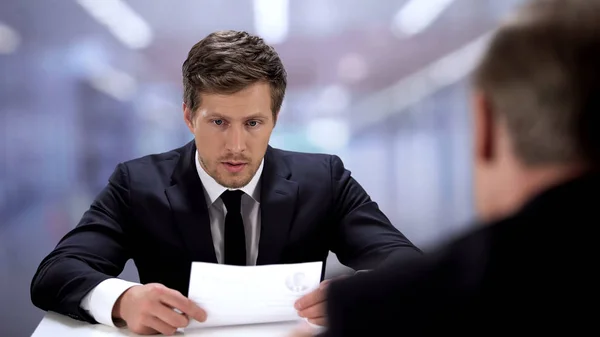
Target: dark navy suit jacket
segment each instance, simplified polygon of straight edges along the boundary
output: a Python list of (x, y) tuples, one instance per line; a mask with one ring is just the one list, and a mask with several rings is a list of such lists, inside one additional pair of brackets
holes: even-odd
[(550, 187), (533, 198), (517, 212), (495, 222), (480, 224), (420, 256), (389, 261), (375, 270), (333, 282), (328, 286), (328, 331), (321, 337), (384, 336), (438, 336), (443, 335), (482, 336), (486, 335), (503, 336), (518, 334), (529, 335), (584, 335), (591, 330), (597, 330), (597, 312), (588, 308), (597, 304), (599, 279), (596, 273), (598, 258), (598, 242), (600, 173), (590, 174)]
[[(133, 259), (138, 270), (141, 283), (161, 283), (184, 294), (188, 292), (191, 261), (199, 261), (217, 263), (212, 240), (209, 215), (201, 181), (196, 171), (194, 160), (196, 147), (193, 141), (182, 147), (165, 153), (147, 156), (119, 164), (103, 189), (83, 216), (79, 224), (62, 239), (57, 246), (41, 263), (31, 283), (32, 302), (40, 309), (54, 311), (78, 319), (96, 322), (79, 306), (83, 297), (105, 279), (118, 276), (129, 259)], [(372, 269), (393, 254), (420, 254), (420, 250), (395, 228), (336, 156), (290, 152), (269, 147), (266, 153), (261, 181), (261, 232), (257, 265), (325, 261), (329, 251), (333, 251), (344, 265), (357, 269)]]

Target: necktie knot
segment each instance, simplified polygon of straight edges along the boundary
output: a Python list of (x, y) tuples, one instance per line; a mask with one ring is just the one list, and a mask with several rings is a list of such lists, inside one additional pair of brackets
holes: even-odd
[(240, 190), (226, 190), (221, 196), (221, 198), (224, 203), (228, 213), (232, 212), (233, 213), (240, 213), (241, 209), (241, 196), (245, 193)]

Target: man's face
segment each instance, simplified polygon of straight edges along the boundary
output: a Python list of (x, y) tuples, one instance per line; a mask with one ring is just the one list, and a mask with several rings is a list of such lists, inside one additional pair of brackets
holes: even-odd
[(201, 104), (194, 113), (184, 104), (184, 117), (190, 130), (194, 135), (201, 165), (205, 171), (221, 185), (230, 188), (240, 188), (248, 184), (255, 174), (265, 154), (271, 134), (275, 124), (271, 108), (271, 95), (269, 83), (256, 83), (236, 93), (228, 95), (214, 94), (201, 94), (200, 100)]

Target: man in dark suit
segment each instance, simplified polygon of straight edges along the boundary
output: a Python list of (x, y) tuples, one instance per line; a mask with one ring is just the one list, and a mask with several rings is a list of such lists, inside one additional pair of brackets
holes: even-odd
[(597, 324), (589, 306), (597, 304), (597, 228), (600, 223), (599, 203), (600, 113), (600, 0), (536, 0), (524, 6), (496, 32), (474, 76), (474, 176), (477, 207), (483, 224), (423, 256), (396, 261), (375, 270), (330, 283), (327, 293), (328, 329), (324, 336), (401, 336), (470, 335), (532, 333), (539, 335), (568, 331), (572, 336)]
[[(206, 313), (185, 297), (188, 291), (191, 262), (198, 261), (239, 265), (259, 265), (325, 261), (329, 251), (335, 252), (342, 263), (354, 269), (372, 269), (393, 255), (419, 255), (420, 251), (395, 228), (336, 156), (290, 152), (271, 148), (268, 143), (282, 103), (286, 87), (286, 72), (276, 52), (261, 39), (243, 32), (224, 31), (211, 34), (193, 46), (182, 68), (184, 91), (184, 119), (195, 139), (187, 145), (169, 152), (147, 156), (119, 164), (103, 189), (78, 224), (41, 263), (31, 285), (32, 302), (39, 308), (58, 312), (77, 319), (113, 325), (124, 322), (135, 333), (149, 334), (159, 332), (172, 335), (176, 328), (187, 326), (189, 316), (203, 322)], [(142, 286), (116, 278), (130, 257), (136, 263)], [(313, 315), (303, 315), (316, 324), (324, 324), (324, 302), (306, 302)]]

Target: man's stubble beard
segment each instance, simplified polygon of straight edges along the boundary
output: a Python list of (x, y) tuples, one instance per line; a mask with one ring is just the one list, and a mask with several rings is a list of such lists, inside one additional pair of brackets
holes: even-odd
[(247, 166), (247, 170), (249, 170), (249, 174), (245, 177), (241, 176), (246, 173), (240, 173), (238, 176), (234, 175), (232, 181), (225, 181), (225, 178), (219, 173), (218, 167), (220, 162), (216, 164), (213, 170), (210, 170), (203, 160), (199, 157), (200, 164), (203, 169), (218, 183), (223, 186), (227, 188), (236, 189), (242, 188), (247, 185), (248, 185), (258, 170), (258, 166), (254, 166), (252, 162), (248, 162)]

